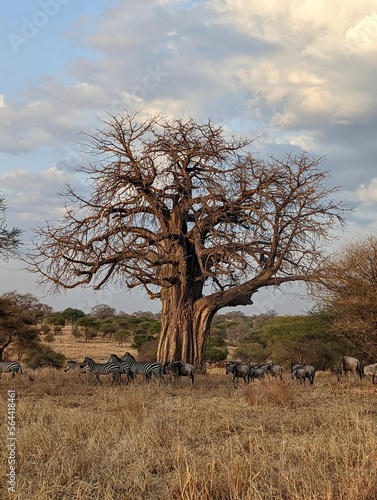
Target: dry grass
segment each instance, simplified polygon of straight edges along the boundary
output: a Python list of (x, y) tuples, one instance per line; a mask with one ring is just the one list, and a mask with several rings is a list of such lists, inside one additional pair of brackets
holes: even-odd
[[(198, 375), (194, 389), (185, 379), (180, 387), (154, 381), (149, 384), (139, 381), (131, 385), (111, 386), (109, 380), (104, 379), (102, 388), (92, 380), (82, 383), (72, 374), (43, 369), (32, 382), (25, 377), (12, 381), (3, 374), (0, 384), (1, 399), (5, 402), (0, 409), (1, 443), (6, 443), (6, 404), (7, 391), (11, 386), (17, 393), (17, 491), (8, 497), (17, 500), (101, 499), (108, 500), (188, 499), (193, 500), (283, 499), (372, 500), (377, 499), (377, 436), (376, 431), (377, 405), (375, 388), (366, 382), (359, 386), (354, 383), (341, 385), (327, 374), (319, 374), (313, 387), (303, 387), (288, 378), (283, 382), (256, 382), (247, 386), (240, 384), (236, 391), (222, 370), (211, 370), (210, 375)], [(7, 451), (2, 444), (0, 471), (3, 478), (7, 472)], [(8, 499), (7, 487), (3, 479), (0, 485), (0, 498)], [(80, 352), (74, 359), (80, 359), (84, 353)]]

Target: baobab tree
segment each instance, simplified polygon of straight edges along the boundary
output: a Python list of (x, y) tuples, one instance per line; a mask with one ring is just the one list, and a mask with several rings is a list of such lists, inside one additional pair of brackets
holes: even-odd
[(98, 132), (86, 136), (93, 161), (89, 166), (78, 167), (78, 171), (87, 176), (91, 184), (90, 194), (87, 199), (69, 185), (64, 195), (67, 199), (65, 216), (60, 220), (50, 221), (35, 231), (34, 245), (27, 257), (31, 270), (39, 273), (42, 284), (50, 283), (54, 289), (90, 286), (97, 290), (110, 284), (128, 288), (143, 287), (150, 298), (160, 300), (162, 326), (157, 355), (159, 363), (180, 359), (203, 368), (206, 343), (213, 315), (223, 307), (252, 304), (252, 296), (260, 287), (277, 286), (285, 282), (312, 280), (323, 257), (321, 244), (331, 237), (331, 228), (343, 223), (343, 207), (330, 198), (335, 189), (324, 186), (329, 174), (317, 168), (323, 159), (312, 159), (307, 154), (287, 155), (282, 161), (271, 157), (265, 161), (252, 157), (249, 139), (227, 138), (222, 127), (214, 126), (211, 121), (199, 125), (194, 120), (170, 119), (157, 115), (140, 121), (138, 113), (107, 116)]

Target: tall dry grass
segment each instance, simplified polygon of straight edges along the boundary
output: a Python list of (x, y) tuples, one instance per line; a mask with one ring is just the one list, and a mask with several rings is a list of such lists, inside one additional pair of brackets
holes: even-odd
[(2, 480), (0, 486), (0, 498), (17, 500), (102, 499), (147, 500), (151, 499), (224, 500), (252, 499), (375, 500), (377, 496), (377, 405), (375, 388), (369, 382), (340, 384), (328, 375), (319, 375), (312, 387), (303, 387), (286, 377), (284, 382), (257, 382), (235, 389), (223, 370), (213, 370), (207, 375), (198, 375), (193, 389), (185, 378), (180, 387), (154, 381), (148, 384), (141, 380), (129, 385), (111, 386), (110, 379), (103, 378), (103, 386), (98, 386), (92, 378), (82, 384), (73, 373), (44, 369), (36, 373), (34, 381), (19, 377), (12, 381), (4, 374), (0, 382), (1, 406), (0, 410), (1, 478), (8, 472), (6, 442), (6, 392), (11, 386), (16, 392), (17, 443), (16, 493), (8, 495), (6, 481)]

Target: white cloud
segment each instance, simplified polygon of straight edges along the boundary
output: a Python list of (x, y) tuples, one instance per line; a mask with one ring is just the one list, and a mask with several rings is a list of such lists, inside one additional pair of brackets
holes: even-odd
[(368, 53), (370, 52), (375, 53), (377, 50), (377, 14), (376, 14), (366, 16), (353, 26), (347, 30), (345, 36), (349, 49), (357, 52)]
[(369, 185), (366, 186), (362, 184), (358, 190), (358, 194), (360, 201), (365, 202), (377, 202), (377, 178), (373, 178), (369, 184)]

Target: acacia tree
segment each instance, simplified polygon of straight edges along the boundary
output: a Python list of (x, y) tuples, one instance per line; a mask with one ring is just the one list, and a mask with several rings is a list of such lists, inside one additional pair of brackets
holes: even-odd
[(328, 262), (318, 286), (313, 291), (313, 296), (321, 301), (324, 310), (331, 320), (332, 329), (340, 336), (350, 341), (356, 353), (363, 354), (373, 360), (377, 360), (377, 235), (371, 235), (348, 243), (334, 256)]
[(7, 229), (5, 222), (5, 218), (6, 204), (4, 196), (0, 195), (0, 257), (3, 261), (14, 255), (21, 242), (20, 237), (22, 232), (23, 231), (17, 228)]
[(144, 287), (150, 298), (162, 300), (161, 318), (162, 326), (157, 355), (158, 361), (181, 359), (203, 368), (206, 343), (214, 314), (224, 307), (252, 304), (252, 296), (259, 288), (293, 281), (314, 279), (317, 267), (322, 258), (320, 242), (329, 238), (332, 227), (342, 222), (342, 207), (330, 198), (334, 190), (324, 186), (328, 174), (317, 167), (322, 159), (312, 159), (307, 154), (287, 155), (282, 161), (271, 157), (266, 161), (253, 158), (248, 150), (252, 141), (246, 139), (226, 138), (223, 129), (210, 123), (198, 124), (192, 120), (166, 119), (159, 115), (140, 121), (137, 114), (110, 115), (95, 134), (87, 135), (93, 162), (78, 169), (91, 182), (91, 193), (87, 199), (68, 185), (64, 195), (68, 200), (64, 219), (50, 222), (36, 230), (34, 245), (27, 258), (31, 270), (40, 273), (42, 283), (52, 283), (52, 288), (90, 286), (99, 289), (110, 284), (131, 288)]

